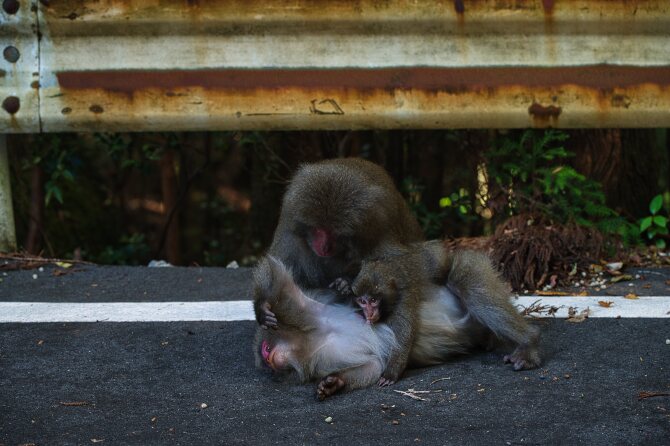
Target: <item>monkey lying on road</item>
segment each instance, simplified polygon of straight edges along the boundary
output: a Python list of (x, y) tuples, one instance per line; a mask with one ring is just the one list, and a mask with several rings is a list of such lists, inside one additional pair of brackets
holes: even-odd
[[(302, 382), (318, 380), (317, 397), (321, 400), (340, 391), (369, 386), (379, 381), (393, 354), (400, 347), (392, 329), (384, 322), (369, 324), (350, 306), (324, 304), (313, 299), (296, 285), (291, 274), (281, 262), (271, 257), (265, 257), (254, 272), (256, 292), (269, 303), (279, 322), (276, 330), (257, 330), (254, 346), (257, 366), (266, 365), (276, 371), (296, 375)], [(441, 363), (454, 354), (466, 352), (479, 345), (488, 329), (469, 313), (462, 303), (447, 287), (424, 281), (421, 291), (416, 327), (408, 361), (413, 365), (428, 365)]]

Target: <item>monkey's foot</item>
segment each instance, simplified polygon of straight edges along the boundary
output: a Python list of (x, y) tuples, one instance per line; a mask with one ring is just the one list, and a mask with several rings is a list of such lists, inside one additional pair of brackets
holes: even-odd
[(523, 347), (521, 346), (516, 348), (513, 353), (504, 356), (504, 362), (513, 364), (513, 367), (515, 371), (531, 369), (539, 366), (540, 362), (539, 354), (536, 348), (532, 347)]
[(397, 380), (393, 379), (386, 378), (382, 376), (379, 380), (378, 382), (378, 386), (380, 387), (384, 387), (389, 386), (395, 383), (396, 381)]
[(333, 395), (339, 391), (345, 386), (345, 382), (337, 375), (329, 375), (321, 380), (317, 388), (317, 396), (318, 400), (322, 401), (328, 397)]
[(349, 296), (353, 295), (353, 293), (350, 282), (344, 278), (336, 278), (329, 286), (329, 288), (335, 290), (339, 294), (343, 296)]
[(389, 386), (397, 382), (402, 374), (403, 370), (392, 370), (386, 369), (382, 374), (382, 375), (378, 381), (378, 386), (383, 387)]
[(270, 328), (277, 329), (278, 327), (276, 315), (270, 310), (270, 305), (269, 301), (264, 303), (259, 306), (261, 311), (258, 315), (258, 323), (265, 329)]

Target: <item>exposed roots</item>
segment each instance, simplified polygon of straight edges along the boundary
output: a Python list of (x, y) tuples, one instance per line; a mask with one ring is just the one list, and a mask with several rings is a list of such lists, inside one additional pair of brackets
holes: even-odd
[(515, 290), (525, 289), (533, 291), (546, 285), (566, 284), (571, 271), (587, 269), (590, 263), (596, 262), (600, 258), (604, 243), (604, 238), (597, 230), (579, 226), (575, 224), (562, 225), (551, 223), (547, 218), (521, 215), (510, 218), (497, 228), (490, 241), (491, 255), (500, 267), (504, 276), (508, 279)]

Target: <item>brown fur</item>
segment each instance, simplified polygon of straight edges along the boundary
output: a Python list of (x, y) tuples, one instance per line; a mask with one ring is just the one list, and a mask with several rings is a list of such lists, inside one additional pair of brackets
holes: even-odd
[[(302, 166), (295, 174), (285, 194), (278, 224), (268, 254), (278, 259), (290, 269), (298, 285), (305, 289), (327, 288), (335, 279), (345, 277), (351, 279), (357, 275), (363, 260), (384, 255), (396, 246), (401, 246), (424, 239), (420, 227), (390, 177), (383, 168), (371, 162), (355, 158), (328, 160)], [(310, 243), (310, 233), (316, 229), (327, 230), (332, 236), (334, 255), (327, 257), (318, 257)], [(262, 325), (273, 325), (274, 320), (267, 321), (266, 316), (273, 313), (256, 293), (254, 305), (258, 322)]]

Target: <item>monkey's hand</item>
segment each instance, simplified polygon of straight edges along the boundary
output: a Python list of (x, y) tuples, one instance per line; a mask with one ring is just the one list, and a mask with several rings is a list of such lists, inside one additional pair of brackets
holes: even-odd
[(265, 329), (270, 328), (276, 329), (278, 328), (276, 315), (270, 310), (271, 306), (269, 302), (265, 302), (259, 305), (259, 310), (257, 313), (257, 320), (261, 327)]
[(539, 352), (533, 347), (519, 346), (511, 354), (503, 356), (504, 362), (513, 364), (514, 371), (517, 371), (531, 369), (539, 366), (540, 362)]
[(352, 296), (353, 292), (351, 287), (351, 283), (347, 279), (343, 278), (336, 278), (329, 286), (329, 288), (335, 290), (339, 295), (344, 296)]
[(317, 397), (319, 401), (322, 401), (328, 397), (333, 395), (339, 391), (346, 385), (344, 381), (339, 375), (331, 374), (322, 379), (318, 385), (317, 390)]

